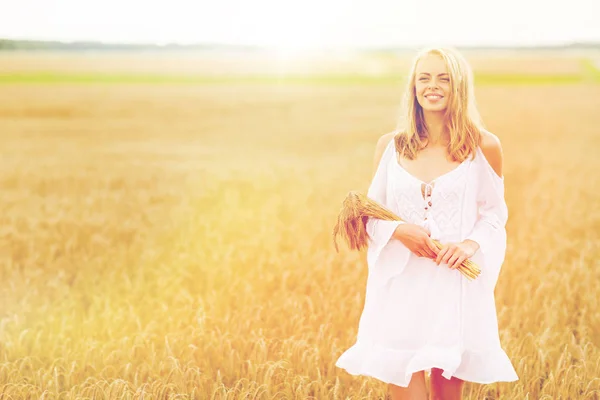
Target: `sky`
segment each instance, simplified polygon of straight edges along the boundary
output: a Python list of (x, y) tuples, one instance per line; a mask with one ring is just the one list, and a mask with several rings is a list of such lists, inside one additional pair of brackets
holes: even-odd
[(100, 41), (110, 43), (204, 43), (252, 45), (291, 49), (312, 48), (353, 48), (403, 46), (442, 45), (530, 46), (566, 43), (576, 41), (600, 41), (600, 24), (594, 20), (600, 13), (600, 0), (512, 0), (496, 1), (474, 0), (344, 0), (245, 0), (172, 0), (166, 1), (144, 0), (0, 0), (0, 38), (73, 41)]

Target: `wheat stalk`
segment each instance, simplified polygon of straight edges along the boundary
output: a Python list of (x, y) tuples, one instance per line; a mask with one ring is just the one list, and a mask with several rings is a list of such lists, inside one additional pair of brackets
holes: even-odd
[[(360, 250), (367, 247), (369, 236), (366, 229), (366, 225), (369, 217), (385, 220), (398, 221), (403, 221), (400, 217), (379, 203), (359, 192), (350, 191), (344, 200), (335, 225), (333, 229), (333, 239), (336, 252), (340, 252), (339, 251), (336, 239), (338, 235), (341, 236), (352, 250)], [(475, 279), (481, 272), (480, 268), (472, 260), (468, 259), (461, 263), (458, 269), (461, 273), (469, 279)], [(443, 246), (439, 241), (432, 239), (437, 248), (441, 249)]]

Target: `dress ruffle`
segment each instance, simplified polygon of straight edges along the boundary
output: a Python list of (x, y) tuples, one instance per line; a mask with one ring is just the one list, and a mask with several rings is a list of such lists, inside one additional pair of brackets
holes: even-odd
[(467, 350), (460, 350), (459, 346), (451, 347), (443, 347), (425, 346), (415, 350), (402, 350), (385, 347), (359, 340), (339, 357), (335, 365), (344, 369), (352, 375), (360, 375), (372, 377), (384, 382), (404, 387), (408, 387), (413, 373), (423, 370), (430, 372), (433, 367), (443, 370), (442, 376), (448, 379), (455, 377), (470, 382), (485, 384), (501, 381), (506, 382), (517, 381), (518, 377), (508, 357), (502, 348), (491, 349), (483, 352)]

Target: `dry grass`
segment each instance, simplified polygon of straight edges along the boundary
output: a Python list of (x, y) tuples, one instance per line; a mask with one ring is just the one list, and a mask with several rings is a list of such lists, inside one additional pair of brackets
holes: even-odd
[[(397, 87), (255, 86), (14, 86), (3, 86), (0, 92), (0, 189), (0, 398), (170, 398), (223, 399), (256, 398), (383, 399), (386, 386), (371, 378), (355, 378), (334, 367), (335, 360), (354, 340), (363, 300), (367, 271), (363, 254), (343, 250), (337, 255), (331, 241), (331, 230), (343, 196), (351, 189), (366, 190), (371, 174), (374, 145), (379, 135), (392, 130), (399, 97)], [(598, 309), (600, 202), (598, 169), (600, 86), (489, 87), (478, 89), (479, 103), (489, 129), (499, 135), (504, 145), (507, 200), (510, 214), (508, 254), (495, 293), (502, 343), (521, 377), (518, 382), (487, 385), (466, 384), (467, 399), (599, 399), (600, 393), (600, 313)]]

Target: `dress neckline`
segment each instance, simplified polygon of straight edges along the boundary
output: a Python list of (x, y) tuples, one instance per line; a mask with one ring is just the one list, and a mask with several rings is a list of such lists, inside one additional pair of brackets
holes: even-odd
[(391, 140), (392, 146), (393, 155), (392, 160), (396, 167), (403, 171), (410, 177), (416, 181), (427, 186), (431, 186), (435, 182), (439, 182), (439, 181), (455, 172), (465, 165), (470, 160), (470, 156), (468, 157), (456, 167), (445, 173), (444, 173), (430, 181), (426, 182), (418, 178), (409, 172), (399, 163), (398, 158), (398, 154), (393, 145), (394, 140)]

